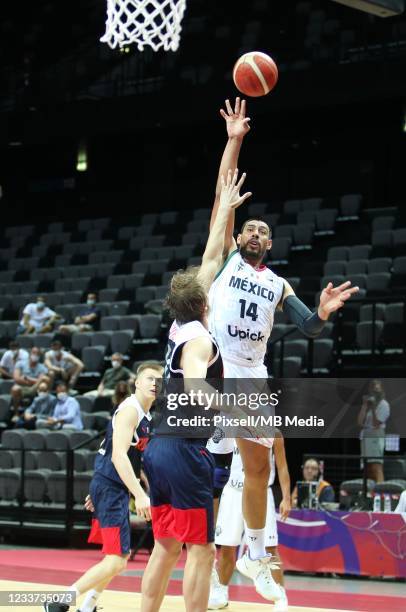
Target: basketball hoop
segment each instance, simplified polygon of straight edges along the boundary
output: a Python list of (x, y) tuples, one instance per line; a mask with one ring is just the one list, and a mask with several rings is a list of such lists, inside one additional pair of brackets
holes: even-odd
[(165, 51), (171, 50), (176, 51), (179, 45), (182, 20), (186, 6), (186, 0), (107, 0), (107, 10), (106, 31), (100, 42), (106, 42), (112, 49), (135, 43), (140, 51), (143, 51), (145, 46), (151, 46), (154, 51), (158, 51), (162, 46)]

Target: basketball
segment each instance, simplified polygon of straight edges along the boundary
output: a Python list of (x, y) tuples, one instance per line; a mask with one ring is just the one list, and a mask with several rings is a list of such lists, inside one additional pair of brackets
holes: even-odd
[(236, 63), (233, 70), (233, 80), (238, 90), (245, 95), (252, 97), (259, 97), (268, 94), (275, 86), (278, 80), (278, 69), (272, 58), (265, 53), (254, 51), (242, 55)]

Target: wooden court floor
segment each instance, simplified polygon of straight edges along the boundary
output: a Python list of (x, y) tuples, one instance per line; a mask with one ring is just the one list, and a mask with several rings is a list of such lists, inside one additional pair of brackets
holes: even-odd
[[(120, 591), (106, 590), (103, 594), (98, 603), (103, 609), (103, 612), (135, 612), (139, 610), (140, 596), (138, 593), (133, 593)], [(43, 584), (12, 581), (0, 580), (0, 591), (46, 591), (63, 590), (67, 587)], [(259, 604), (240, 602), (230, 602), (226, 612), (265, 612), (265, 610), (272, 610), (272, 604)], [(185, 608), (182, 598), (177, 596), (167, 596), (161, 608), (162, 612), (184, 612)], [(0, 606), (0, 612), (14, 612), (18, 609), (22, 612), (38, 612), (44, 608), (29, 606)], [(290, 606), (288, 611), (295, 612), (326, 612), (326, 609)], [(329, 612), (340, 612), (342, 611), (329, 609)], [(77, 610), (75, 605), (71, 610)]]

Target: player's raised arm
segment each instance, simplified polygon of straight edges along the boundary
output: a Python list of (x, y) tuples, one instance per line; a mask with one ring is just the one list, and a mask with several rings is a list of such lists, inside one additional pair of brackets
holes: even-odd
[(252, 194), (248, 192), (241, 196), (239, 192), (245, 180), (246, 175), (244, 173), (238, 182), (238, 171), (237, 169), (232, 173), (230, 169), (226, 174), (226, 178), (221, 177), (221, 189), (218, 208), (216, 218), (211, 228), (205, 250), (203, 256), (201, 268), (199, 272), (198, 277), (204, 288), (208, 291), (213, 281), (215, 276), (222, 264), (226, 235), (226, 229), (230, 213), (240, 206)]
[[(215, 199), (210, 222), (210, 230), (215, 220), (220, 203), (221, 185), (221, 177), (226, 175), (229, 169), (233, 172), (238, 166), (239, 155), (243, 139), (250, 129), (249, 123), (250, 119), (246, 116), (246, 102), (237, 97), (233, 110), (229, 100), (225, 101), (226, 110), (222, 109), (220, 111), (221, 116), (225, 119), (227, 128), (228, 140), (221, 160), (217, 182), (216, 186)], [(233, 237), (235, 214), (233, 209), (229, 214), (225, 239), (224, 252), (226, 258), (229, 251), (236, 247)]]
[(283, 296), (279, 307), (288, 315), (290, 319), (307, 337), (314, 338), (320, 334), (330, 314), (343, 307), (346, 301), (355, 293), (359, 291), (359, 287), (351, 287), (351, 282), (347, 281), (336, 287), (330, 282), (325, 289), (321, 292), (319, 305), (316, 312), (312, 312), (296, 295), (293, 289), (288, 282), (284, 280), (285, 287)]

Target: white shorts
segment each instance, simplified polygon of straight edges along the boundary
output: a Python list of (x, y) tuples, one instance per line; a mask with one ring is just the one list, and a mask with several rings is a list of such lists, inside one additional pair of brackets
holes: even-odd
[[(242, 541), (245, 529), (242, 508), (242, 490), (226, 485), (221, 496), (219, 509), (215, 533), (215, 544), (227, 546), (239, 546)], [(274, 499), (272, 490), (269, 486), (268, 491), (266, 525), (266, 539), (265, 543), (266, 547), (273, 547), (278, 545), (277, 526)]]
[[(256, 366), (250, 367), (227, 360), (227, 358), (223, 358), (224, 376), (224, 391), (227, 392), (226, 380), (227, 378), (236, 379), (251, 379), (263, 380), (269, 378), (265, 364), (260, 364)], [(213, 453), (224, 454), (233, 452), (234, 446), (234, 438), (224, 438), (217, 441), (215, 437), (209, 440), (207, 444), (208, 450)], [(260, 444), (268, 448), (272, 448), (273, 442), (273, 438), (246, 438), (251, 442)]]

